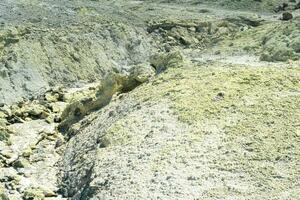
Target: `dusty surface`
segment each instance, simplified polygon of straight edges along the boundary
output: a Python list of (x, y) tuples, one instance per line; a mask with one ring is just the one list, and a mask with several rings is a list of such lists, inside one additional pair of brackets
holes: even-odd
[[(299, 1), (270, 0), (266, 1), (189, 0), (163, 1), (146, 0), (142, 1), (110, 1), (54, 0), (28, 1), (3, 0), (0, 4), (0, 198), (5, 200), (122, 199), (297, 199), (300, 194), (300, 67), (300, 32)], [(282, 20), (283, 14), (294, 15), (292, 19)]]
[(80, 127), (76, 129), (76, 136), (72, 138), (68, 144), (64, 159), (63, 188), (67, 189), (67, 194), (74, 199), (183, 199), (264, 199), (270, 197), (274, 199), (296, 199), (299, 191), (298, 179), (300, 175), (299, 166), (299, 94), (299, 71), (298, 67), (282, 68), (231, 66), (227, 65), (223, 68), (210, 66), (184, 69), (171, 69), (153, 81), (136, 89), (133, 93), (114, 101), (107, 107), (82, 121)]

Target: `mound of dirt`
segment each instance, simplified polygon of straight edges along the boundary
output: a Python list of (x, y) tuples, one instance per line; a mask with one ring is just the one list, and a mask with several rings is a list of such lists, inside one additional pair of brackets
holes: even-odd
[(166, 199), (223, 198), (251, 198), (255, 199), (274, 198), (286, 198), (295, 199), (299, 190), (296, 179), (300, 176), (298, 157), (299, 151), (297, 147), (300, 141), (297, 125), (299, 111), (299, 94), (300, 72), (298, 67), (286, 69), (264, 67), (258, 68), (235, 66), (223, 68), (215, 66), (199, 66), (197, 70), (195, 67), (169, 69), (149, 83), (138, 88), (131, 93), (113, 101), (99, 112), (93, 114), (74, 126), (73, 133), (74, 137), (69, 141), (62, 162), (61, 188), (64, 195), (71, 199), (131, 199), (144, 198), (151, 199), (162, 198)]

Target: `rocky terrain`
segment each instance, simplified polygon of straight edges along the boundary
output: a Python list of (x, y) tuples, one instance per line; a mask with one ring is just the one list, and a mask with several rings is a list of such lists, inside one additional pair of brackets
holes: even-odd
[(0, 200), (27, 200), (144, 199), (299, 199), (300, 192), (300, 2), (296, 0), (241, 0), (237, 1), (221, 0), (145, 0), (141, 1), (103, 0), (3, 0), (0, 4)]

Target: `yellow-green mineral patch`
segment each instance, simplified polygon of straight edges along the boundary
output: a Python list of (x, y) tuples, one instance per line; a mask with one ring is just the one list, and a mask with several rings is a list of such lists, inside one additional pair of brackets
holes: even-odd
[[(292, 185), (286, 178), (281, 181), (275, 181), (274, 177), (286, 176), (295, 182), (300, 173), (299, 167), (300, 149), (300, 70), (298, 66), (288, 68), (272, 67), (255, 67), (229, 66), (225, 68), (214, 66), (194, 68), (176, 68), (168, 69), (166, 73), (160, 75), (157, 79), (134, 92), (135, 98), (144, 101), (157, 102), (169, 100), (175, 113), (181, 121), (188, 124), (190, 128), (190, 136), (186, 135), (193, 141), (191, 147), (183, 148), (184, 155), (188, 155), (193, 145), (206, 145), (200, 142), (212, 134), (214, 144), (220, 140), (218, 150), (227, 149), (224, 153), (211, 161), (210, 166), (218, 170), (238, 173), (242, 172), (250, 175), (260, 184), (263, 190), (267, 188), (274, 190), (274, 194), (285, 189), (285, 184)], [(175, 149), (164, 148), (161, 153), (162, 157)], [(211, 191), (212, 195), (221, 194), (220, 191)], [(178, 148), (176, 147), (177, 155), (181, 155)], [(222, 191), (230, 195), (230, 190)], [(200, 140), (193, 140), (197, 135)], [(273, 177), (268, 180), (264, 177)], [(298, 185), (292, 184), (295, 189)]]
[(253, 113), (258, 118), (257, 114), (270, 117), (273, 111), (279, 112), (282, 111), (283, 115), (289, 114), (297, 118), (296, 114), (299, 108), (300, 82), (300, 69), (297, 67), (284, 68), (256, 67), (230, 66), (224, 68), (211, 66), (212, 67), (186, 68), (178, 68), (170, 69), (165, 73), (160, 75), (153, 82), (146, 85), (142, 89), (135, 93), (136, 96), (144, 101), (148, 100), (157, 101), (160, 99), (169, 99), (172, 103), (181, 120), (185, 122), (193, 122), (198, 121), (212, 117), (220, 117), (227, 113), (232, 111), (242, 113)]

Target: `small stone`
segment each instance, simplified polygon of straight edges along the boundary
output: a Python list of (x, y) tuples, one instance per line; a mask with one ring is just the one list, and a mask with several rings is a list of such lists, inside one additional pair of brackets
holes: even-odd
[(220, 55), (221, 53), (220, 49), (219, 51), (218, 49), (215, 53), (215, 55)]
[(56, 141), (57, 139), (58, 138), (54, 135), (55, 136), (48, 136), (45, 138), (51, 141)]
[(45, 120), (46, 120), (46, 122), (50, 124), (54, 122), (54, 116), (53, 115), (49, 115)]
[(34, 116), (38, 116), (42, 114), (43, 110), (38, 106), (33, 106), (33, 108), (32, 106), (28, 112), (30, 115)]
[(32, 152), (31, 148), (27, 148), (23, 151), (22, 156), (25, 157), (31, 157), (29, 156), (33, 153)]
[(60, 113), (66, 108), (67, 104), (63, 102), (58, 102), (50, 104), (51, 106), (51, 108), (52, 112), (56, 113)]
[(40, 116), (41, 119), (45, 119), (51, 115), (47, 112), (43, 111), (42, 112)]
[(155, 71), (154, 68), (149, 65), (143, 64), (141, 64), (134, 67), (131, 73), (131, 75), (133, 78), (134, 79), (140, 83), (143, 83), (150, 79), (151, 77), (155, 75)]
[(45, 197), (56, 197), (57, 195), (55, 192), (49, 189), (45, 188), (42, 189)]
[(31, 144), (33, 145), (30, 145), (30, 149), (33, 150), (37, 149), (37, 146), (35, 144)]
[(286, 21), (293, 19), (293, 15), (289, 12), (284, 12), (282, 15), (282, 16), (281, 20)]
[(192, 32), (196, 32), (196, 27), (189, 27), (188, 30)]
[(225, 96), (225, 92), (222, 91), (220, 92), (214, 97), (214, 101), (218, 101), (223, 100)]
[(57, 116), (57, 114), (54, 118), (54, 122), (56, 123), (60, 123), (62, 121), (60, 116)]
[(80, 56), (76, 53), (75, 53), (71, 54), (71, 55), (75, 61), (80, 62)]
[(45, 98), (48, 102), (57, 102), (59, 98), (59, 94), (56, 93), (54, 94), (50, 92), (48, 93), (46, 93)]
[(25, 168), (29, 166), (30, 165), (29, 161), (23, 158), (21, 158), (17, 159), (13, 164), (13, 167), (18, 168)]
[(24, 120), (27, 122), (31, 121), (33, 120), (29, 117), (26, 117)]

